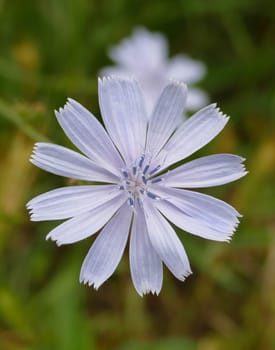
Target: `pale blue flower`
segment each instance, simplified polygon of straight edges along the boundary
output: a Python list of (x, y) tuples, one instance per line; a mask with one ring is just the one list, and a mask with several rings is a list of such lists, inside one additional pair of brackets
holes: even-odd
[(206, 72), (206, 66), (200, 61), (192, 59), (184, 54), (179, 54), (169, 59), (168, 44), (166, 39), (163, 34), (156, 32), (150, 32), (145, 28), (139, 27), (134, 30), (131, 36), (122, 40), (118, 45), (111, 47), (108, 53), (110, 57), (116, 64), (116, 66), (104, 67), (100, 74), (105, 75), (134, 76), (137, 80), (144, 94), (144, 98), (147, 111), (151, 113), (159, 95), (170, 79), (176, 79), (185, 82), (188, 86), (188, 96), (185, 109), (187, 111), (193, 111), (205, 106), (208, 102), (208, 98), (206, 93), (200, 89), (193, 86), (193, 84), (201, 80), (204, 76)]
[(211, 155), (187, 162), (170, 171), (166, 171), (169, 166), (187, 157), (211, 141), (224, 127), (228, 120), (213, 104), (202, 109), (186, 121), (181, 121), (187, 96), (186, 84), (178, 82), (172, 82), (167, 85), (161, 94), (149, 119), (146, 114), (143, 100), (138, 85), (134, 80), (111, 77), (99, 79), (99, 103), (106, 130), (91, 113), (76, 101), (69, 99), (65, 106), (56, 112), (57, 120), (68, 137), (84, 155), (58, 145), (47, 143), (36, 143), (30, 162), (43, 169), (57, 175), (90, 182), (86, 185), (62, 187), (38, 196), (30, 201), (27, 206), (31, 214), (31, 220), (35, 221), (68, 219), (49, 233), (47, 237), (57, 242), (58, 245), (74, 243), (101, 231), (95, 240), (83, 263), (80, 276), (81, 281), (97, 288), (113, 274), (122, 256), (129, 237), (130, 265), (132, 279), (137, 292), (141, 295), (151, 292), (158, 294), (161, 288), (163, 275), (162, 268), (163, 262), (177, 278), (183, 281), (191, 272), (187, 256), (181, 242), (169, 221), (183, 230), (204, 238), (220, 241), (229, 241), (238, 224), (239, 213), (232, 207), (224, 202), (207, 195), (189, 190), (195, 188), (215, 186), (227, 183), (240, 178), (246, 174), (242, 163), (244, 159), (236, 155), (226, 154)]

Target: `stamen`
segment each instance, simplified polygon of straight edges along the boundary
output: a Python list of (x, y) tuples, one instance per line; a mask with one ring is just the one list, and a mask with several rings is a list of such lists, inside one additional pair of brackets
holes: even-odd
[(128, 175), (128, 171), (124, 170), (123, 169), (122, 173), (125, 178), (128, 178), (129, 174)]
[(160, 197), (151, 192), (146, 192), (147, 196), (152, 199), (159, 200), (160, 198)]
[(145, 155), (142, 155), (139, 162), (139, 168), (142, 168), (145, 157)]
[(144, 176), (147, 172), (150, 166), (148, 165), (146, 165), (143, 171)]
[(152, 170), (149, 174), (149, 175), (153, 175), (155, 173), (159, 170), (161, 166), (159, 164), (157, 167)]
[(133, 175), (135, 176), (137, 172), (137, 167), (135, 166), (133, 166), (132, 170), (133, 168)]
[(147, 180), (145, 176), (143, 174), (142, 176), (142, 180), (145, 185), (147, 184)]
[(120, 185), (119, 188), (119, 190), (124, 190), (125, 189), (123, 185)]
[(133, 208), (134, 206), (134, 201), (132, 197), (129, 197), (128, 200), (128, 204), (131, 205), (129, 206)]
[(150, 182), (153, 183), (157, 183), (162, 181), (164, 179), (160, 178), (155, 178), (157, 179), (154, 179)]

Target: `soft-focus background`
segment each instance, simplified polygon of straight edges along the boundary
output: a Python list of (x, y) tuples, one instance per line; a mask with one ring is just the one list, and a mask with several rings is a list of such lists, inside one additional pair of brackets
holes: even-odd
[[(0, 0), (0, 260), (0, 350), (71, 349), (160, 350), (275, 349), (275, 190), (274, 181), (275, 159), (275, 4), (273, 0), (249, 1), (245, 0), (177, 1), (155, 0), (146, 2), (123, 0), (40, 0), (34, 1)], [(111, 63), (106, 56), (106, 49), (130, 34), (136, 25), (144, 25), (150, 30), (163, 32), (169, 40), (171, 55), (182, 52), (202, 61), (208, 66), (208, 74), (199, 86), (209, 93), (211, 101), (216, 101), (225, 113), (232, 117), (228, 126), (213, 142), (197, 154), (202, 155), (219, 152), (227, 152), (239, 154), (247, 158), (248, 176), (236, 183), (210, 189), (206, 192), (233, 204), (244, 216), (231, 244), (209, 242), (184, 233), (179, 233), (190, 259), (194, 274), (182, 284), (165, 270), (164, 283), (160, 296), (139, 297), (132, 286), (126, 253), (114, 276), (97, 291), (79, 284), (78, 279), (81, 264), (94, 238), (70, 246), (56, 247), (54, 243), (43, 240), (46, 234), (56, 223), (31, 223), (24, 206), (27, 200), (38, 194), (60, 186), (69, 185), (70, 181), (47, 173), (32, 166), (28, 161), (34, 141), (48, 140), (71, 147), (56, 121), (52, 110), (63, 105), (68, 96), (75, 98), (98, 115), (97, 88), (97, 74), (100, 68)]]

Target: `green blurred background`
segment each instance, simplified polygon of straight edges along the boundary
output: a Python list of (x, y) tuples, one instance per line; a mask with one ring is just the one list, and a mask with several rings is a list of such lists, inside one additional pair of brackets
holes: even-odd
[[(275, 158), (275, 4), (273, 0), (242, 0), (176, 1), (156, 0), (146, 2), (125, 0), (63, 0), (11, 1), (0, 0), (0, 273), (0, 350), (42, 349), (71, 350), (75, 349), (158, 350), (275, 349), (275, 191), (274, 180)], [(56, 223), (30, 223), (24, 204), (33, 196), (57, 187), (69, 185), (71, 181), (44, 172), (31, 165), (28, 161), (34, 141), (48, 140), (67, 146), (71, 146), (56, 121), (52, 110), (63, 105), (68, 96), (76, 98), (98, 116), (97, 87), (97, 74), (100, 68), (111, 63), (106, 56), (106, 49), (130, 34), (136, 25), (144, 25), (150, 30), (163, 32), (169, 40), (171, 55), (183, 52), (206, 63), (209, 72), (200, 85), (231, 119), (227, 127), (216, 140), (202, 150), (199, 155), (220, 152), (236, 153), (247, 158), (248, 176), (238, 182), (206, 191), (235, 206), (244, 216), (231, 244), (211, 242), (180, 232), (194, 272), (183, 284), (165, 270), (164, 283), (160, 296), (139, 297), (132, 286), (127, 253), (112, 278), (97, 291), (79, 284), (78, 279), (81, 264), (93, 240), (89, 239), (74, 245), (57, 248), (54, 243), (43, 240), (46, 234)]]

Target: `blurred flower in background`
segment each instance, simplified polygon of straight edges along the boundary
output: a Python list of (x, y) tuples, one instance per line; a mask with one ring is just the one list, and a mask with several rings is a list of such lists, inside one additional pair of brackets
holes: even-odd
[(185, 110), (194, 111), (206, 105), (208, 101), (207, 94), (201, 90), (192, 86), (195, 83), (202, 79), (206, 72), (206, 67), (201, 61), (194, 60), (183, 54), (177, 55), (171, 58), (168, 57), (168, 44), (165, 36), (157, 32), (151, 32), (144, 28), (140, 27), (134, 30), (132, 36), (124, 39), (116, 46), (110, 48), (108, 52), (109, 57), (116, 63), (116, 66), (107, 67), (102, 69), (100, 75), (134, 76), (137, 80), (142, 88), (148, 113), (151, 112), (161, 91), (170, 79), (180, 80), (186, 83), (189, 91)]
[(31, 160), (36, 166), (55, 174), (80, 180), (101, 182), (101, 185), (75, 186), (64, 187), (43, 194), (30, 201), (27, 206), (31, 213), (31, 220), (38, 221), (68, 219), (49, 233), (47, 237), (56, 241), (58, 245), (74, 243), (95, 234), (104, 226), (91, 248), (82, 265), (80, 280), (97, 288), (112, 275), (120, 261), (126, 246), (130, 231), (130, 263), (132, 279), (137, 292), (141, 295), (151, 293), (159, 294), (162, 285), (163, 273), (162, 262), (166, 265), (176, 278), (183, 281), (192, 271), (184, 248), (175, 231), (166, 218), (182, 229), (200, 237), (218, 241), (229, 241), (239, 222), (239, 214), (234, 208), (222, 201), (207, 195), (187, 190), (194, 188), (217, 186), (240, 178), (246, 174), (242, 164), (243, 158), (229, 154), (222, 154), (203, 157), (189, 162), (170, 171), (166, 171), (169, 166), (187, 157), (211, 141), (224, 127), (228, 120), (214, 104), (202, 109), (185, 122), (181, 123), (182, 115), (187, 97), (187, 89), (184, 83), (171, 82), (163, 90), (156, 104), (152, 116), (148, 123), (142, 96), (138, 85), (134, 79), (110, 78), (99, 79), (99, 102), (102, 116), (108, 134), (93, 115), (77, 102), (71, 99), (56, 114), (59, 123), (69, 138), (87, 157), (61, 146), (48, 143), (37, 143)]

